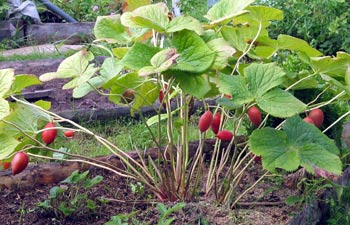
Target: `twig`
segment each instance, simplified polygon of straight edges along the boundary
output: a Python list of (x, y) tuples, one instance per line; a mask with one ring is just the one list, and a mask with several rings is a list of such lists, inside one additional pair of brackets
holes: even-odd
[(236, 205), (241, 206), (247, 206), (245, 207), (254, 206), (272, 206), (283, 205), (286, 203), (283, 201), (278, 201), (276, 202), (237, 202)]

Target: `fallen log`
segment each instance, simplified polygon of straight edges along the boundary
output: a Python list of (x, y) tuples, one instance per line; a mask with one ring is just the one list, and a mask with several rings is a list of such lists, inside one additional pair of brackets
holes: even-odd
[(64, 41), (65, 44), (69, 44), (84, 43), (93, 38), (93, 28), (95, 24), (94, 22), (81, 22), (79, 23), (53, 23), (35, 24), (31, 24), (27, 25), (25, 34), (28, 42), (36, 44), (39, 43), (48, 43), (54, 41)]
[[(41, 185), (57, 183), (63, 180), (70, 175), (73, 171), (77, 170), (84, 171), (93, 168), (93, 165), (77, 162), (65, 162), (61, 163), (51, 162), (46, 164), (30, 165), (23, 171), (16, 175), (12, 175), (11, 170), (0, 171), (0, 188), (13, 189), (19, 189), (31, 188), (37, 185)], [(107, 163), (114, 167), (121, 169), (125, 168), (125, 166), (121, 160), (115, 155), (110, 155), (93, 158), (103, 163)], [(147, 158), (157, 159), (160, 152), (164, 152), (165, 147), (161, 147), (160, 151), (155, 146), (142, 153), (143, 158), (147, 160)], [(203, 154), (209, 155), (213, 151), (216, 139), (205, 139), (203, 142)], [(193, 157), (196, 153), (200, 141), (191, 141), (189, 144), (189, 158)], [(132, 159), (139, 160), (139, 154), (135, 151), (134, 151), (127, 153)], [(221, 142), (220, 149), (228, 148), (229, 142)], [(241, 143), (245, 141), (245, 137), (239, 135), (236, 142)]]

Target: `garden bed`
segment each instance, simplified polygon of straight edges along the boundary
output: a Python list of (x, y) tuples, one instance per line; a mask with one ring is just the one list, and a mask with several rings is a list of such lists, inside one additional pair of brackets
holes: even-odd
[[(2, 206), (0, 210), (0, 220), (4, 225), (11, 224), (103, 224), (111, 219), (111, 217), (120, 214), (128, 214), (137, 211), (133, 218), (150, 224), (156, 224), (159, 218), (159, 214), (156, 208), (156, 203), (153, 204), (144, 202), (148, 194), (132, 193), (130, 185), (136, 182), (120, 178), (107, 171), (103, 171), (98, 169), (91, 169), (91, 175), (103, 175), (103, 181), (89, 191), (89, 195), (98, 198), (110, 199), (107, 203), (101, 205), (101, 207), (92, 214), (68, 217), (60, 220), (55, 219), (52, 214), (45, 213), (37, 208), (36, 204), (48, 198), (50, 188), (59, 184), (52, 184), (33, 187), (29, 189), (25, 189), (19, 186), (14, 190), (2, 189), (0, 192)], [(193, 202), (188, 202), (183, 209), (178, 211), (171, 216), (175, 218), (175, 224), (207, 224), (204, 222), (209, 222), (209, 224), (254, 224), (258, 225), (285, 224), (292, 218), (299, 209), (298, 207), (285, 205), (284, 200), (287, 196), (298, 193), (296, 190), (290, 190), (286, 188), (281, 188), (278, 183), (271, 182), (271, 180), (267, 180), (262, 182), (254, 189), (250, 191), (242, 201), (238, 204), (236, 209), (230, 210), (224, 207), (215, 206), (215, 200), (205, 199), (203, 196)], [(255, 165), (245, 173), (242, 184), (238, 187), (239, 191), (255, 182), (262, 173), (262, 169), (260, 165)], [(170, 207), (173, 203), (164, 203)]]

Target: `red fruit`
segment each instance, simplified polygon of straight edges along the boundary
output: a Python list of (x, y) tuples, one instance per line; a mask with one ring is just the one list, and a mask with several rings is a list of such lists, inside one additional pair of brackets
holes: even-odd
[(216, 136), (216, 137), (222, 141), (231, 141), (233, 137), (233, 133), (231, 131), (227, 130), (223, 130), (219, 132), (218, 132)]
[(308, 123), (313, 124), (315, 124), (313, 120), (314, 119), (312, 119), (309, 117), (305, 117), (303, 120)]
[(217, 134), (219, 130), (221, 121), (221, 115), (220, 113), (216, 113), (214, 116), (211, 124), (211, 128), (214, 133)]
[(159, 101), (162, 105), (165, 110), (166, 106), (166, 103), (164, 102), (163, 101), (165, 95), (163, 91), (164, 90), (160, 90), (159, 95)]
[(27, 154), (23, 152), (17, 152), (14, 157), (11, 163), (12, 167), (12, 171), (13, 175), (15, 175), (21, 172), (27, 167), (29, 160), (29, 158)]
[(198, 127), (201, 132), (205, 132), (209, 128), (211, 124), (213, 119), (213, 115), (211, 111), (210, 112), (209, 110), (202, 114), (202, 115), (199, 120), (199, 122)]
[(311, 110), (308, 116), (309, 117), (314, 121), (314, 123), (317, 127), (321, 127), (322, 123), (323, 125), (324, 118), (324, 114), (321, 109), (317, 109), (319, 108)]
[[(253, 160), (255, 161), (254, 162), (258, 164), (259, 163), (261, 163), (261, 156), (256, 156), (254, 155), (256, 154), (251, 153), (250, 156), (255, 159)], [(255, 156), (256, 157), (254, 158), (254, 157)]]
[(68, 130), (64, 132), (64, 136), (68, 138), (72, 138), (74, 135), (74, 131), (72, 130)]
[(233, 97), (229, 94), (224, 94), (225, 97), (229, 99), (231, 99)]
[(5, 170), (9, 169), (11, 164), (9, 163), (11, 162), (0, 162), (0, 166), (2, 166), (4, 170)]
[(257, 107), (253, 106), (254, 107), (249, 108), (248, 112), (248, 116), (252, 123), (255, 127), (259, 127), (260, 124), (262, 120), (261, 112), (260, 111)]
[[(52, 143), (55, 139), (57, 135), (57, 130), (55, 129), (50, 129), (52, 130), (47, 130), (42, 132), (42, 139), (44, 143), (48, 145)], [(44, 128), (51, 128), (55, 127), (55, 124), (52, 122), (48, 123)]]

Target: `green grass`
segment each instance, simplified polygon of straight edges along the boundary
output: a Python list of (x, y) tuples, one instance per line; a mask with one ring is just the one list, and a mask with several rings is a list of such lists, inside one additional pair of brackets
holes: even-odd
[[(134, 150), (143, 150), (157, 145), (154, 142), (150, 133), (145, 124), (140, 121), (128, 118), (122, 118), (116, 120), (98, 121), (94, 121), (87, 123), (79, 123), (100, 136), (105, 138), (113, 143), (126, 152)], [(77, 133), (73, 139), (68, 139), (63, 136), (62, 132), (60, 132), (54, 144), (55, 149), (62, 147), (70, 149), (70, 153), (74, 153), (89, 156), (98, 156), (111, 154), (107, 148), (100, 144), (92, 137), (86, 134)], [(192, 115), (190, 122), (189, 133), (188, 140), (199, 140), (199, 135), (197, 125), (198, 115)], [(162, 120), (160, 128), (161, 145), (165, 145), (167, 136), (166, 127), (166, 122)], [(153, 124), (150, 128), (157, 138), (159, 133), (157, 124)], [(180, 136), (180, 130), (174, 127), (173, 131), (177, 141)], [(214, 137), (213, 132), (208, 132), (206, 136), (210, 138)]]
[(9, 56), (4, 56), (0, 54), (0, 62), (12, 61), (31, 60), (50, 59), (55, 59), (67, 57), (73, 54), (75, 52), (70, 52), (70, 51), (63, 54), (63, 53), (56, 52), (58, 53), (50, 53), (34, 52), (30, 54), (26, 55), (17, 55), (17, 54)]

